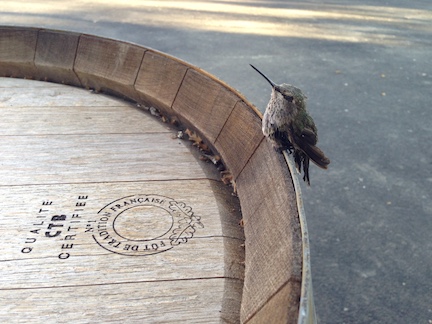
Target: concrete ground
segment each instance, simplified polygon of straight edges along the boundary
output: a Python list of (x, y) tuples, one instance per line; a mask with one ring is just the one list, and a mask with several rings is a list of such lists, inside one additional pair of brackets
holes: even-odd
[(207, 70), (240, 91), (261, 110), (265, 108), (270, 92), (269, 85), (248, 66), (253, 63), (277, 83), (291, 83), (301, 88), (308, 96), (308, 107), (319, 129), (319, 145), (332, 161), (327, 172), (311, 166), (311, 187), (304, 186), (303, 194), (311, 241), (311, 256), (316, 309), (320, 323), (432, 323), (432, 149), (432, 4), (431, 0), (393, 1), (352, 0), (314, 1), (149, 1), (77, 0), (73, 1), (23, 0), (2, 0), (0, 8), (0, 24), (44, 27), (84, 32), (133, 42), (165, 52)]

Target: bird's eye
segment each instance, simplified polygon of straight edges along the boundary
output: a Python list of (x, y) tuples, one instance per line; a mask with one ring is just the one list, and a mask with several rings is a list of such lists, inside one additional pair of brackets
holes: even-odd
[(279, 92), (284, 98), (286, 100), (289, 102), (293, 102), (294, 99), (293, 96), (289, 96), (289, 95), (283, 93), (283, 90), (278, 86), (276, 86), (274, 87), (275, 91)]
[(282, 94), (285, 100), (287, 100), (289, 102), (293, 102), (293, 96), (289, 96), (284, 94)]

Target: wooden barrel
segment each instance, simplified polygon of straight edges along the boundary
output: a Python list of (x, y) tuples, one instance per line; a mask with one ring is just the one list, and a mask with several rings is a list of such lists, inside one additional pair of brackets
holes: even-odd
[(2, 272), (0, 319), (4, 322), (41, 321), (66, 322), (171, 322), (314, 323), (315, 319), (310, 272), (308, 238), (297, 178), (291, 176), (287, 157), (276, 153), (261, 134), (261, 113), (235, 90), (204, 71), (169, 55), (137, 45), (90, 35), (33, 28), (0, 27), (0, 77), (48, 81), (52, 83), (0, 78), (1, 171), (0, 190), (2, 195), (0, 268)]

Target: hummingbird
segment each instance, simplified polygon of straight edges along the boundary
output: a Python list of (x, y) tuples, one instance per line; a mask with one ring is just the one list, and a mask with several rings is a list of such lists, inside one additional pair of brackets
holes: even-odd
[(309, 168), (309, 161), (312, 160), (319, 168), (326, 169), (330, 161), (320, 149), (316, 145), (318, 140), (317, 131), (314, 121), (308, 113), (306, 109), (306, 97), (299, 88), (289, 84), (285, 84), (277, 85), (250, 63), (250, 65), (255, 70), (269, 82), (272, 88), (271, 98), (266, 108), (262, 121), (262, 129), (263, 133), (269, 140), (277, 152), (281, 153), (285, 150), (294, 155), (294, 160), (298, 171), (301, 172), (302, 166), (304, 175), (302, 179), (310, 185)]

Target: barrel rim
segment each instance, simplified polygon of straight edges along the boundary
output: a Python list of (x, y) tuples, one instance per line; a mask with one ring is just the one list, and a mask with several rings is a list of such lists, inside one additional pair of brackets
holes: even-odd
[[(217, 84), (222, 88), (233, 94), (238, 98), (232, 111), (236, 110), (236, 105), (241, 104), (260, 120), (262, 119), (262, 113), (239, 92), (228, 84), (202, 69), (173, 56), (151, 48), (132, 43), (110, 38), (95, 36), (90, 34), (51, 29), (32, 27), (6, 26), (0, 26), (0, 41), (2, 31), (18, 32), (34, 32), (37, 41), (40, 33), (55, 33), (66, 36), (76, 36), (79, 40), (84, 37), (88, 37), (92, 40), (97, 41), (105, 41), (114, 42), (122, 46), (132, 47), (150, 53), (154, 54), (185, 67), (186, 70), (182, 80), (182, 84), (188, 70), (192, 70), (213, 82)], [(315, 309), (313, 299), (310, 257), (309, 237), (300, 186), (292, 159), (285, 151), (283, 160), (284, 160), (289, 170), (294, 189), (301, 232), (302, 246), (302, 263), (300, 300), (298, 314), (298, 323), (316, 323)], [(34, 52), (33, 59), (18, 59), (16, 60), (3, 57), (0, 52), (0, 76), (42, 79), (40, 76), (51, 68), (57, 69), (58, 66), (41, 65), (36, 63), (36, 43), (26, 49)], [(107, 91), (111, 95), (123, 95), (130, 98), (130, 94), (126, 91), (130, 85), (128, 84), (121, 84), (118, 88), (109, 89), (113, 86), (109, 84), (105, 90), (113, 90), (113, 92)], [(75, 68), (76, 60), (76, 52), (72, 69), (65, 68), (66, 73), (73, 77), (77, 77), (81, 82), (80, 86), (84, 88), (88, 85), (82, 83), (82, 79)], [(6, 66), (6, 71), (17, 71), (16, 76), (12, 73), (3, 73), (2, 67)], [(264, 140), (261, 139), (252, 150), (254, 153)], [(241, 169), (234, 176), (236, 179), (245, 166), (239, 168)], [(130, 99), (135, 100), (141, 98), (138, 96)], [(60, 80), (49, 80), (59, 83)], [(12, 69), (7, 70), (8, 66), (12, 66)], [(135, 84), (131, 86), (136, 89)], [(188, 119), (184, 121), (188, 124)], [(198, 127), (198, 131), (203, 132)]]

